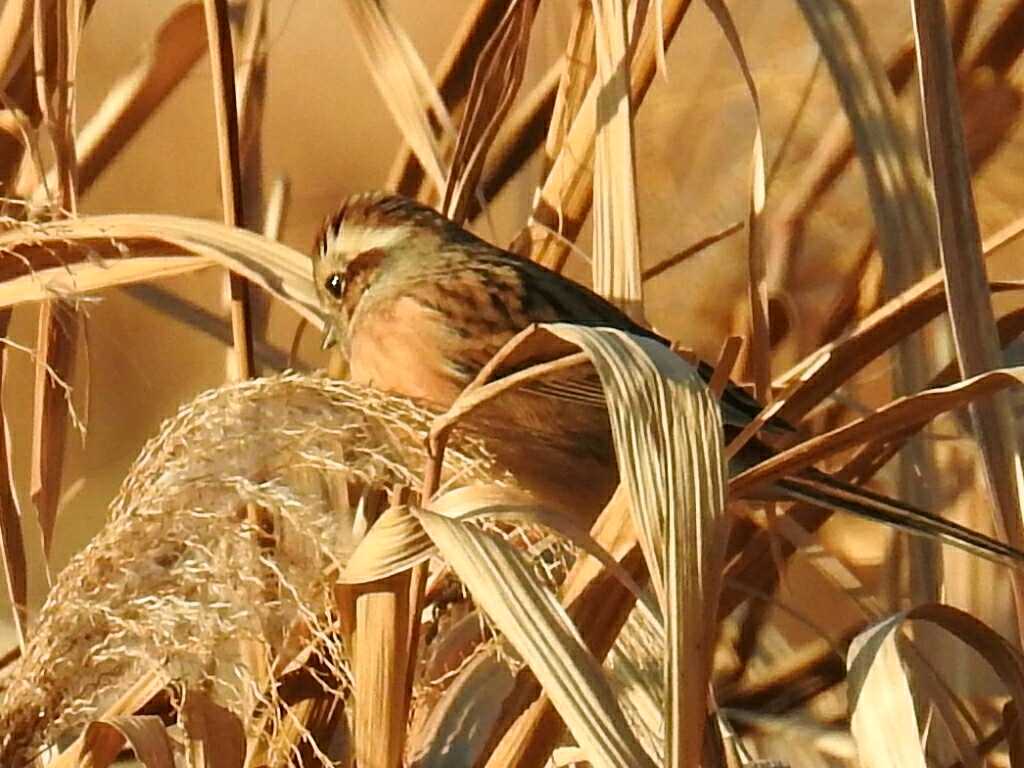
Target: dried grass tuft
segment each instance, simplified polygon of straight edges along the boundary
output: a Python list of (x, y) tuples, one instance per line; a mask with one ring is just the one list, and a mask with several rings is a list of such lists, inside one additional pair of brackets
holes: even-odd
[[(330, 574), (343, 565), (372, 516), (373, 498), (392, 488), (415, 485), (427, 457), (422, 442), (432, 415), (405, 400), (339, 381), (290, 373), (210, 390), (182, 408), (145, 447), (111, 506), (108, 524), (61, 574), (39, 616), (25, 655), (13, 668), (0, 695), (0, 764), (11, 765), (28, 750), (82, 728), (141, 676), (161, 669), (179, 690), (205, 689), (242, 719), (250, 736), (258, 733), (270, 743), (288, 720), (288, 706), (279, 697), (271, 660), (280, 659), (293, 624), (305, 625), (306, 636), (315, 638), (305, 662), (322, 669), (321, 684), (344, 692), (349, 680), (348, 660), (335, 626)], [(490, 458), (477, 444), (447, 450), (443, 483), (447, 487), (492, 477)], [(253, 526), (245, 516), (247, 505), (260, 509), (261, 527)], [(252, 658), (269, 660), (266, 669), (253, 669)]]

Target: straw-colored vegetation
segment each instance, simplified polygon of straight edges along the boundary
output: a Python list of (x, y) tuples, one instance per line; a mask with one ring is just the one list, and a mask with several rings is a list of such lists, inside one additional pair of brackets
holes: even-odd
[[(7, 0), (0, 11), (0, 172), (5, 210), (0, 240), (0, 382), (0, 549), (9, 615), (0, 680), (0, 766), (106, 766), (123, 757), (147, 766), (722, 766), (1024, 766), (1024, 473), (1020, 449), (1022, 183), (1024, 3), (1017, 0), (727, 2), (723, 0), (465, 0), (461, 2), (211, 0), (146, 4), (146, 32), (127, 22), (139, 8), (117, 0)], [(563, 358), (499, 379), (489, 365), (446, 413), (344, 380), (345, 359), (316, 349), (324, 321), (305, 252), (317, 221), (360, 187), (386, 187), (425, 201), (491, 240), (592, 285), (631, 316), (679, 342), (673, 351), (614, 331), (554, 323), (519, 334), (495, 360), (559, 349)], [(611, 501), (588, 518), (544, 507), (462, 423), (481, 404), (530, 379), (591, 365), (604, 385), (622, 483)], [(813, 466), (982, 532), (969, 551), (801, 504), (740, 500), (751, 490)], [(767, 460), (727, 477), (728, 462), (775, 415), (798, 427)], [(717, 398), (731, 376), (766, 406), (749, 427), (725, 439)], [(707, 386), (691, 363), (691, 348), (716, 365)]]

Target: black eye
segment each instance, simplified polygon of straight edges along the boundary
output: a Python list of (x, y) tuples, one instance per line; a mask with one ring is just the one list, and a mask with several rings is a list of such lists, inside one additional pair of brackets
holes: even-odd
[(340, 299), (344, 291), (345, 285), (344, 276), (340, 273), (332, 273), (327, 278), (324, 284), (325, 289), (335, 298)]

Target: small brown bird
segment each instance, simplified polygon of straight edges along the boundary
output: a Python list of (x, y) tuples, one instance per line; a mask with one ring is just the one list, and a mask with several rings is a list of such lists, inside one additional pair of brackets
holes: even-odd
[[(668, 345), (666, 340), (639, 325), (596, 293), (538, 264), (486, 243), (429, 207), (396, 195), (373, 193), (350, 197), (324, 225), (313, 257), (314, 277), (321, 301), (332, 320), (324, 346), (338, 340), (347, 347), (351, 379), (446, 409), (498, 350), (516, 334), (535, 323), (566, 322), (587, 326), (615, 328)], [(500, 460), (531, 490), (544, 499), (589, 517), (611, 496), (618, 479), (608, 417), (595, 373), (567, 374), (562, 380), (531, 382), (488, 403), (469, 426), (486, 436)], [(930, 535), (990, 557), (1021, 561), (1024, 555), (999, 542), (941, 518), (838, 480), (815, 469), (775, 482), (758, 497), (807, 501), (827, 509), (839, 509), (916, 533)], [(720, 399), (727, 436), (737, 434), (762, 407), (739, 387), (729, 383)], [(772, 453), (766, 445), (753, 439), (732, 459), (734, 473), (757, 463)], [(546, 360), (535, 357), (497, 372), (498, 377)], [(773, 421), (768, 430), (792, 431), (784, 422)], [(698, 370), (707, 381), (713, 367), (701, 362)]]

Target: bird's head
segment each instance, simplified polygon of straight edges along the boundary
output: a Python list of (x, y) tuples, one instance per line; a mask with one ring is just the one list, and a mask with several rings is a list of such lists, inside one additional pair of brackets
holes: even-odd
[(431, 208), (399, 195), (376, 192), (356, 195), (347, 199), (333, 216), (326, 221), (319, 235), (313, 254), (313, 276), (322, 307), (328, 312), (335, 326), (329, 329), (324, 343), (325, 349), (338, 339), (354, 316), (361, 300), (367, 292), (390, 276), (397, 278), (406, 273), (414, 274), (432, 254), (438, 253), (456, 225)]

